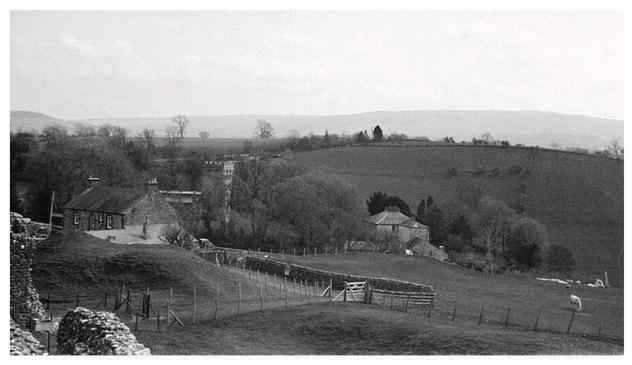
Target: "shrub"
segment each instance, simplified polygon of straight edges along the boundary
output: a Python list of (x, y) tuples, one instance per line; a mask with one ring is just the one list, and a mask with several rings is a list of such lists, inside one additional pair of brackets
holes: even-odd
[(547, 253), (546, 260), (546, 267), (549, 272), (563, 273), (569, 275), (574, 272), (576, 267), (576, 263), (574, 258), (570, 250), (563, 246), (556, 244), (552, 244)]

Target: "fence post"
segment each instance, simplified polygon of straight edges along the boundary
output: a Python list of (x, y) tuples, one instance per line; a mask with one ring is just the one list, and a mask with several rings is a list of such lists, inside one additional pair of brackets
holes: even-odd
[(330, 290), (329, 291), (329, 301), (333, 300), (332, 299), (333, 284), (333, 280), (331, 276), (330, 278), (329, 281)]
[(240, 312), (241, 296), (241, 283), (238, 283), (238, 295), (237, 310), (237, 314), (241, 313)]
[(134, 330), (137, 331), (138, 329), (138, 320), (139, 314), (137, 310), (136, 315), (135, 326)]
[(484, 305), (482, 305), (480, 314), (479, 316), (478, 325), (480, 325), (482, 321), (484, 309)]
[(257, 280), (258, 284), (260, 280), (260, 274), (258, 268), (257, 270)]
[(130, 310), (131, 303), (130, 302), (131, 298), (130, 295), (130, 291), (128, 287), (127, 293), (126, 308), (126, 312), (129, 312)]
[(248, 270), (248, 278), (250, 281), (251, 277), (251, 268), (249, 265)]
[(390, 301), (390, 307), (392, 310), (393, 306), (394, 298), (394, 294), (392, 293), (391, 292)]
[(451, 322), (454, 322), (456, 312), (457, 306), (457, 304), (455, 304), (454, 308), (452, 313)]
[(574, 309), (572, 312), (572, 313), (569, 323), (566, 333), (567, 334), (569, 334), (571, 329), (572, 324), (574, 319), (575, 313)]
[(304, 246), (303, 248), (303, 256), (305, 256), (306, 252), (306, 250)]
[(264, 278), (264, 285), (267, 289), (267, 279), (268, 275), (266, 271), (264, 274), (263, 272)]
[(264, 308), (264, 295), (263, 286), (260, 285), (260, 302), (261, 310), (265, 309)]
[(296, 256), (296, 249), (294, 246), (293, 251), (293, 256)]
[[(50, 306), (50, 289), (48, 289), (47, 298), (46, 310), (49, 310)], [(49, 335), (50, 337), (50, 334)]]
[(273, 289), (274, 288), (276, 288), (277, 282), (277, 277), (275, 272), (274, 277)]
[(218, 282), (217, 287), (216, 293), (215, 308), (215, 320), (218, 320), (219, 318), (219, 301), (220, 289), (220, 285)]
[(507, 327), (509, 322), (509, 317), (511, 308), (509, 307), (508, 307), (505, 321), (504, 326), (505, 327)]
[(171, 322), (170, 321), (170, 313), (172, 310), (173, 293), (173, 289), (174, 288), (170, 287), (170, 293), (168, 309), (167, 318), (167, 323)]
[(285, 292), (285, 306), (287, 309), (288, 305), (288, 292), (286, 287)]
[(434, 306), (434, 303), (431, 303), (429, 307), (428, 314), (427, 313), (427, 318), (431, 318), (432, 311)]
[(342, 301), (346, 302), (347, 300), (347, 283), (345, 280), (344, 285), (344, 292), (343, 296), (344, 294), (344, 300)]
[(76, 307), (79, 307), (79, 295), (77, 292), (76, 297)]
[(405, 306), (405, 312), (407, 312), (410, 299), (410, 295), (408, 296), (407, 297), (407, 298)]
[(338, 249), (336, 245), (335, 250), (335, 255), (338, 255)]
[(161, 315), (157, 314), (157, 331), (160, 331), (160, 316)]
[(192, 323), (195, 324), (196, 318), (196, 308), (197, 310), (196, 303), (196, 299), (197, 293), (196, 286), (194, 283), (193, 292), (193, 310), (192, 319)]
[(313, 256), (316, 256), (317, 254), (317, 247), (314, 248)]
[(541, 313), (542, 307), (540, 307), (538, 311), (538, 313), (536, 317), (536, 320), (534, 326), (533, 331), (537, 331), (538, 324), (540, 315)]
[(296, 292), (296, 278), (293, 278), (293, 291)]
[(107, 302), (108, 294), (106, 290), (104, 298), (104, 307), (107, 308), (108, 304)]
[(312, 302), (311, 301), (311, 290), (309, 286), (309, 283), (306, 279), (306, 287), (308, 303)]

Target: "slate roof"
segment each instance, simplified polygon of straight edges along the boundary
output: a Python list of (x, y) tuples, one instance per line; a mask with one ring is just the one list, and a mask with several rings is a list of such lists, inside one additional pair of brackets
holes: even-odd
[(85, 191), (76, 197), (64, 206), (64, 209), (71, 209), (112, 213), (122, 213), (136, 201), (143, 197), (146, 193), (142, 190), (113, 187), (96, 186)]
[(365, 219), (365, 221), (376, 225), (399, 225), (411, 219), (410, 218), (398, 211), (392, 211), (386, 210), (382, 212), (372, 216)]
[(399, 225), (404, 226), (410, 228), (429, 228), (422, 224), (417, 222), (398, 211), (386, 210), (382, 212), (372, 216), (365, 219), (365, 222), (371, 223), (375, 225)]

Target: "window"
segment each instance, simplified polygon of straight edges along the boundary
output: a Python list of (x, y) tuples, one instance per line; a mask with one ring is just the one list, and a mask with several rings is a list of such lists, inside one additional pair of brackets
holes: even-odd
[(394, 233), (396, 229), (396, 225), (392, 225), (392, 230)]
[(74, 225), (79, 225), (79, 213), (76, 211), (74, 211)]
[(112, 227), (112, 217), (111, 215), (107, 215), (106, 218), (106, 225), (107, 229), (111, 229)]
[(99, 223), (102, 223), (103, 221), (103, 214), (101, 213), (98, 214), (98, 219)]

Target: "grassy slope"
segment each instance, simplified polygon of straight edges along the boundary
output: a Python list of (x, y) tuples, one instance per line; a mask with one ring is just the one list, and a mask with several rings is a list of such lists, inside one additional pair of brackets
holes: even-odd
[[(364, 200), (373, 192), (380, 190), (402, 197), (414, 210), (421, 199), (431, 195), (438, 203), (456, 201), (459, 195), (457, 186), (470, 186), (475, 182), (487, 193), (514, 205), (518, 202), (521, 186), (526, 188), (526, 214), (540, 220), (548, 229), (552, 242), (564, 245), (572, 250), (578, 263), (578, 273), (588, 275), (603, 275), (603, 271), (607, 270), (614, 285), (623, 286), (623, 269), (620, 257), (623, 246), (623, 161), (552, 151), (515, 148), (503, 148), (468, 146), (447, 146), (391, 145), (387, 146), (358, 146), (320, 150), (295, 154), (293, 158), (301, 164), (341, 175), (357, 186)], [(473, 177), (471, 172), (478, 168), (490, 170), (495, 167), (506, 169), (515, 164), (529, 170), (529, 175), (509, 175)], [(459, 179), (446, 176), (447, 170), (453, 167), (459, 172)]]
[(174, 328), (160, 333), (153, 331), (135, 332), (137, 338), (152, 350), (152, 354), (248, 354), (252, 355), (297, 354), (505, 354), (607, 354), (622, 353), (623, 347), (619, 344), (590, 340), (576, 336), (563, 336), (547, 333), (506, 329), (496, 326), (480, 326), (460, 321), (449, 323), (439, 319), (428, 319), (423, 316), (361, 304), (345, 303), (324, 303), (254, 312), (217, 321), (208, 321), (192, 326)]
[(528, 275), (517, 274), (493, 275), (442, 263), (429, 258), (367, 253), (333, 256), (286, 256), (288, 261), (326, 270), (377, 277), (385, 277), (434, 285), (437, 292), (436, 311), (449, 318), (456, 302), (458, 305), (458, 316), (470, 318), (474, 322), (478, 317), (482, 305), (485, 305), (486, 318), (503, 324), (508, 306), (511, 307), (511, 323), (533, 326), (538, 310), (542, 307), (542, 316), (538, 327), (565, 332), (570, 315), (567, 302), (571, 293), (581, 297), (584, 310), (575, 320), (572, 328), (578, 332), (597, 334), (601, 324), (603, 333), (623, 337), (623, 290), (618, 288), (603, 289), (575, 286), (568, 289), (558, 284), (541, 282)]
[[(169, 245), (126, 245), (114, 244), (91, 236), (83, 232), (69, 231), (62, 231), (39, 243), (34, 261), (32, 274), (35, 286), (43, 296), (50, 291), (52, 298), (73, 298), (77, 292), (86, 300), (101, 298), (104, 291), (111, 291), (124, 285), (136, 291), (143, 290), (149, 287), (154, 293), (173, 287), (175, 291), (191, 291), (195, 284), (200, 295), (213, 296), (219, 283), (223, 289), (235, 287), (242, 280), (234, 274), (216, 266), (188, 251)], [(256, 285), (249, 289), (244, 283), (244, 290), (257, 291)]]

